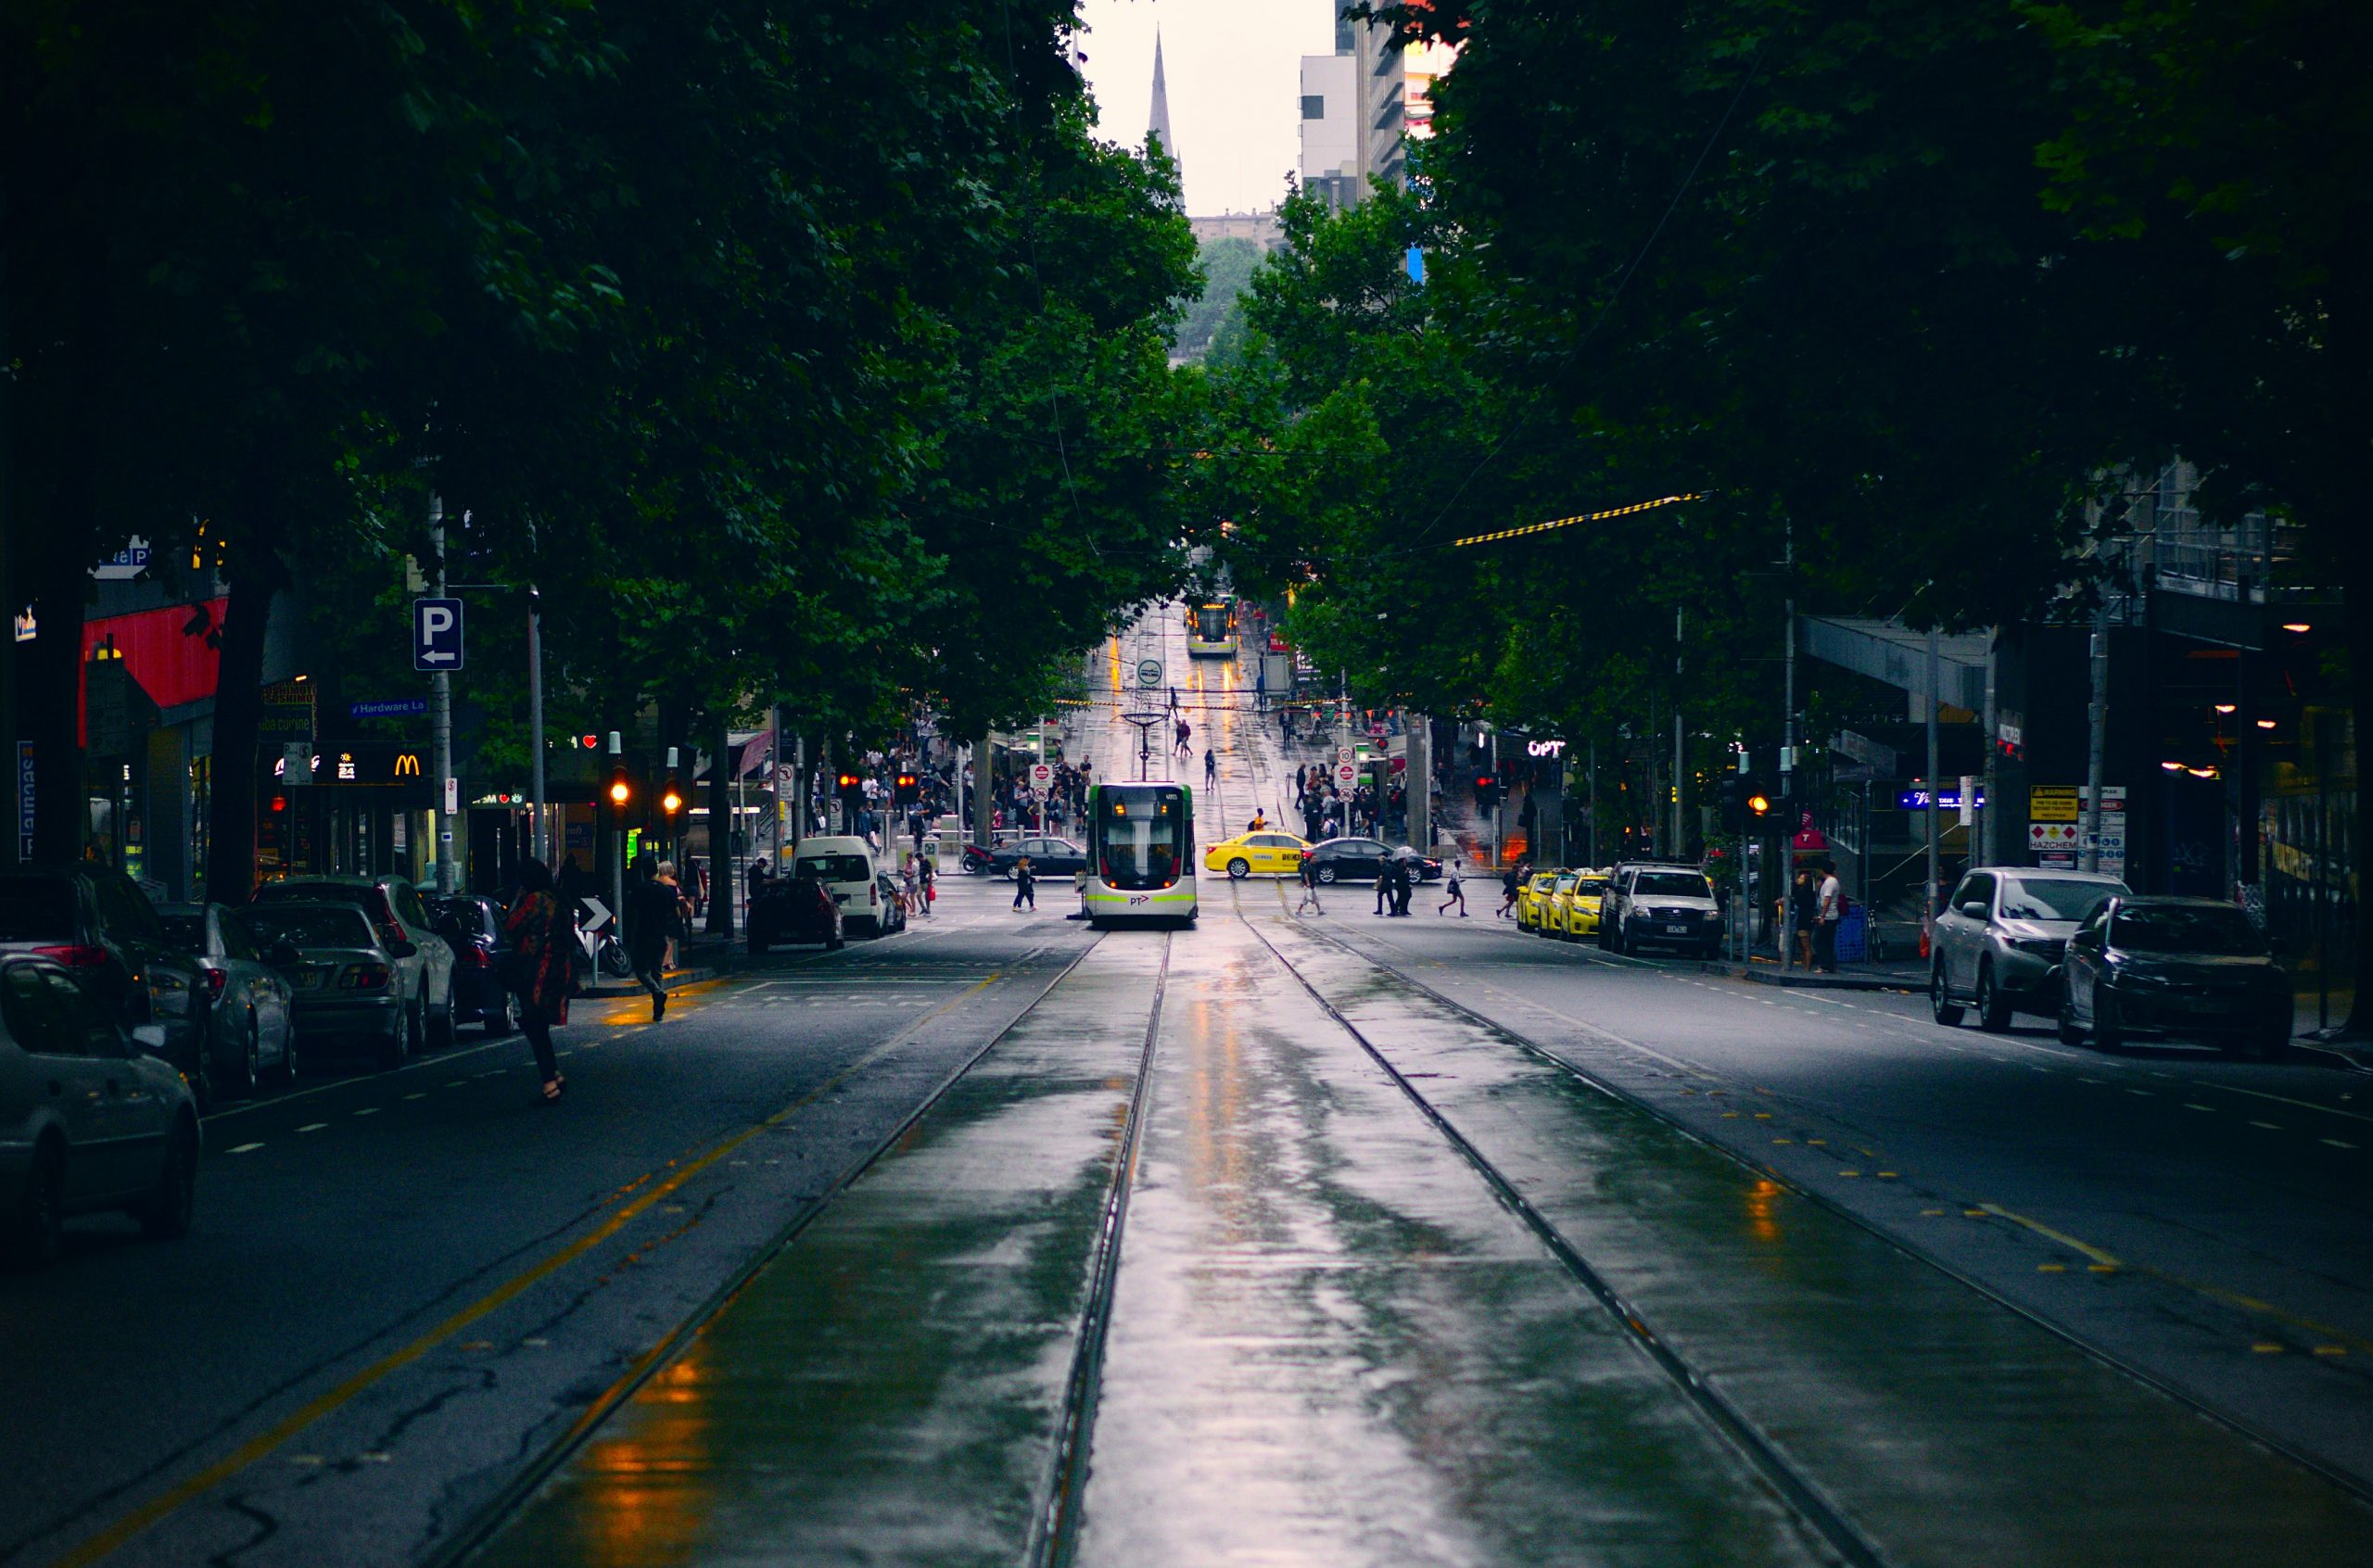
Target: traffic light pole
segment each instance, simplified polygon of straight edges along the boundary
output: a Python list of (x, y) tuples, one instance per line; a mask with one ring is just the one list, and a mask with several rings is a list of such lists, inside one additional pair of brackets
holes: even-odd
[(613, 760), (614, 782), (609, 791), (611, 806), (611, 916), (623, 930), (624, 843), (625, 802), (619, 798), (620, 790), (615, 781), (623, 752), (621, 732), (614, 730), (608, 733), (608, 753)]
[(540, 637), (539, 589), (531, 583), (527, 596), (527, 639), (531, 764), (530, 772), (533, 856), (550, 866), (559, 859), (552, 851), (546, 816), (546, 770)]
[[(451, 757), (451, 697), (450, 674), (441, 667), (431, 674), (431, 715), (435, 781), (432, 817), (436, 824), (436, 888), (440, 894), (450, 895), (455, 890), (453, 816), (448, 805), (455, 789)], [(436, 574), (434, 594), (440, 601), (448, 595), (442, 499), (432, 495), (429, 500), (429, 530)]]

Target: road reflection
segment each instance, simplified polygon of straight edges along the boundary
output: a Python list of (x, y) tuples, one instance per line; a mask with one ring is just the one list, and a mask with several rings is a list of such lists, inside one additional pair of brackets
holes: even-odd
[(692, 1562), (704, 1542), (713, 1495), (708, 1375), (704, 1345), (697, 1340), (679, 1359), (659, 1372), (639, 1394), (628, 1430), (590, 1443), (579, 1462), (582, 1491), (570, 1515), (578, 1524), (578, 1548), (573, 1561), (586, 1568), (642, 1568)]

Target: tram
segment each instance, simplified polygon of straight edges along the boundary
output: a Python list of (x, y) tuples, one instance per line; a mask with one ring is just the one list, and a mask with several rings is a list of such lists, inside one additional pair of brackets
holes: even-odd
[(1235, 599), (1220, 597), (1190, 601), (1186, 611), (1187, 651), (1190, 657), (1234, 657), (1238, 650), (1237, 610)]
[(1089, 923), (1098, 929), (1123, 924), (1189, 924), (1198, 917), (1192, 790), (1183, 783), (1159, 779), (1094, 783), (1088, 790), (1085, 827), (1087, 865), (1082, 892)]

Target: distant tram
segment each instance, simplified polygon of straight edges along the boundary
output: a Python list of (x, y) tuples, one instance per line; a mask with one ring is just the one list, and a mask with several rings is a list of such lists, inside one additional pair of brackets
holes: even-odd
[(1189, 602), (1186, 613), (1187, 651), (1190, 657), (1234, 657), (1238, 650), (1237, 614), (1236, 600), (1223, 597)]
[(1088, 790), (1085, 828), (1087, 863), (1084, 895), (1088, 920), (1097, 929), (1124, 924), (1189, 924), (1198, 917), (1192, 792), (1186, 785), (1166, 780), (1097, 782)]

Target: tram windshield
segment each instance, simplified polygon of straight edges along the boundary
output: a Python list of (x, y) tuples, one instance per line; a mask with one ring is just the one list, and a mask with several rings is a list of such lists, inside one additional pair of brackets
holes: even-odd
[(1199, 604), (1193, 611), (1193, 630), (1196, 640), (1202, 642), (1218, 642), (1225, 640), (1232, 635), (1230, 606), (1223, 602)]
[(1185, 790), (1174, 785), (1148, 785), (1140, 787), (1107, 786), (1098, 791), (1095, 827), (1098, 877), (1119, 891), (1167, 888), (1177, 883), (1189, 844)]

